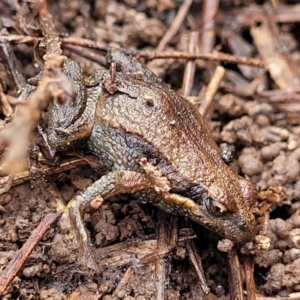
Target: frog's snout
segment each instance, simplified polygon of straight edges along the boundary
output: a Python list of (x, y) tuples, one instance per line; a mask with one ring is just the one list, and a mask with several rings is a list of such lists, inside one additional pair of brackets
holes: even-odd
[(239, 244), (244, 244), (253, 240), (256, 234), (256, 226), (255, 222), (251, 220), (251, 224), (249, 220), (249, 222), (241, 221), (235, 224), (237, 225), (233, 227), (225, 227), (224, 235), (228, 238)]

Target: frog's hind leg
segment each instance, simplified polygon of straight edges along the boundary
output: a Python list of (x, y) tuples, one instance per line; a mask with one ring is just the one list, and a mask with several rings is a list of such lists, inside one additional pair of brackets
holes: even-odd
[(123, 171), (121, 172), (111, 172), (101, 178), (86, 189), (80, 194), (74, 197), (69, 203), (67, 207), (70, 218), (75, 228), (76, 235), (79, 246), (79, 257), (80, 263), (92, 269), (97, 270), (97, 265), (91, 253), (91, 250), (89, 246), (89, 239), (86, 230), (84, 226), (82, 217), (84, 212), (100, 206), (104, 200), (116, 195), (126, 193), (135, 193), (139, 191), (150, 189), (151, 184), (145, 175), (136, 172), (128, 171)]

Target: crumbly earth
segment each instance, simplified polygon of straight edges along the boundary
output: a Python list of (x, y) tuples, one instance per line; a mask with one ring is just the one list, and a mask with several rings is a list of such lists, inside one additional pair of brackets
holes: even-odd
[[(265, 235), (271, 239), (269, 251), (258, 251), (253, 258), (255, 263), (254, 274), (257, 292), (266, 296), (286, 296), (300, 291), (300, 177), (300, 129), (299, 124), (300, 110), (288, 111), (279, 106), (245, 94), (260, 70), (248, 67), (240, 68), (234, 65), (224, 65), (228, 70), (224, 83), (238, 86), (238, 91), (244, 90), (244, 95), (231, 93), (224, 86), (216, 96), (210, 125), (216, 141), (221, 147), (226, 146), (235, 150), (236, 154), (233, 167), (255, 184), (260, 191), (278, 187), (283, 189), (279, 203), (274, 203)], [(86, 226), (90, 232), (94, 255), (99, 266), (99, 272), (89, 270), (78, 264), (78, 245), (70, 234), (68, 221), (63, 218), (46, 233), (1, 299), (139, 299), (157, 299), (157, 288), (155, 268), (158, 228), (162, 220), (171, 223), (175, 218), (158, 211), (155, 207), (126, 195), (106, 201), (102, 208), (85, 215)], [(179, 7), (179, 2), (168, 0), (157, 0), (92, 1), (75, 0), (71, 1), (48, 1), (59, 34), (99, 41), (111, 46), (121, 46), (125, 48), (154, 49), (167, 31)], [(87, 166), (37, 180), (32, 189), (29, 181), (0, 195), (0, 270), (4, 268), (18, 249), (22, 246), (46, 214), (58, 210), (58, 203), (52, 192), (57, 189), (65, 204), (76, 194), (102, 175)], [(201, 299), (201, 287), (195, 271), (190, 262), (186, 245), (192, 239), (202, 258), (205, 276), (212, 293), (219, 299), (230, 299), (228, 285), (229, 269), (226, 255), (217, 249), (217, 243), (220, 238), (200, 227), (178, 217), (179, 240), (176, 246), (165, 253), (160, 259), (167, 267), (165, 299)], [(184, 62), (170, 59), (152, 61), (147, 65), (175, 89), (180, 90), (183, 76)], [(28, 79), (39, 71), (33, 61), (33, 45), (20, 44), (12, 47), (21, 63), (22, 74)], [(185, 21), (176, 37), (170, 42), (168, 50), (186, 50), (187, 44), (184, 33), (189, 32), (192, 21), (200, 15), (199, 1), (192, 6), (189, 22)], [(93, 60), (83, 57), (78, 49), (64, 46), (64, 54), (79, 62), (87, 77), (101, 66)], [(16, 10), (12, 1), (0, 1), (0, 18), (10, 34), (16, 33), (12, 28)], [(211, 76), (209, 69), (211, 64), (204, 62), (198, 64), (192, 95), (197, 95), (203, 85), (208, 83)], [(253, 8), (255, 1), (228, 1), (223, 2), (219, 10), (223, 24), (233, 19), (230, 13), (232, 6)], [(12, 92), (9, 79), (0, 60), (0, 78), (5, 93)], [(238, 32), (251, 53), (255, 54), (248, 28)], [(291, 41), (300, 40), (296, 35), (299, 25), (281, 28)], [(224, 39), (224, 30), (216, 27), (218, 42), (225, 43), (224, 50), (234, 51)], [(264, 75), (270, 91), (275, 85), (268, 76)], [(299, 46), (294, 46), (294, 58), (299, 60)], [(28, 33), (35, 32), (32, 14), (32, 24), (27, 24), (31, 29)]]

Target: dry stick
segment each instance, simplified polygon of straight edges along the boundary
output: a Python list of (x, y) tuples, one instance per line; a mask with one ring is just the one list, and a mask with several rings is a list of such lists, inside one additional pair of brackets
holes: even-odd
[(3, 41), (1, 42), (0, 43), (0, 56), (4, 58), (3, 59), (2, 61), (4, 65), (8, 75), (11, 86), (12, 86), (18, 91), (25, 87), (26, 83), (24, 76), (18, 71), (21, 70), (20, 63), (17, 59), (9, 42), (7, 41)]
[(35, 43), (40, 40), (41, 40), (41, 38), (33, 37), (32, 36), (18, 35), (11, 34), (7, 36), (6, 35), (0, 36), (0, 43), (3, 43), (4, 41), (8, 41), (8, 42), (20, 44), (27, 43)]
[(52, 67), (56, 66), (55, 62), (56, 56), (58, 56), (62, 55), (61, 44), (58, 32), (56, 30), (52, 17), (49, 12), (48, 9), (46, 0), (39, 0), (40, 6), (39, 14), (40, 18), (40, 23), (42, 30), (42, 32), (45, 38), (47, 52), (43, 57), (45, 61), (46, 66), (47, 68), (48, 60)]
[(207, 285), (206, 282), (204, 273), (201, 261), (201, 259), (196, 253), (194, 245), (192, 241), (187, 241), (186, 245), (189, 257), (192, 264), (193, 265), (199, 280), (201, 288), (205, 296), (206, 295), (208, 294), (210, 290)]
[(5, 116), (10, 116), (12, 113), (12, 108), (8, 101), (6, 96), (3, 91), (2, 86), (0, 83), (0, 100), (2, 112)]
[[(113, 47), (111, 47), (104, 43), (87, 39), (78, 38), (70, 37), (65, 37), (67, 38), (62, 38), (61, 41), (63, 44), (64, 45), (71, 45), (85, 47), (101, 51), (107, 52)], [(127, 54), (126, 51), (123, 53)]]
[(244, 264), (245, 276), (246, 287), (247, 293), (247, 300), (254, 300), (256, 299), (255, 288), (255, 284), (253, 275), (254, 271), (254, 266), (253, 261), (254, 260), (249, 257), (245, 260)]
[[(157, 300), (165, 300), (165, 289), (167, 273), (169, 268), (169, 264), (170, 262), (168, 258), (157, 256), (155, 263), (156, 280)], [(159, 219), (157, 231), (157, 253), (162, 253), (166, 252), (171, 251), (170, 239), (171, 237), (169, 226), (168, 227), (169, 223), (165, 216), (164, 212), (159, 212)]]
[[(102, 255), (104, 253), (110, 253), (110, 256), (107, 262), (104, 262), (104, 265), (112, 265), (112, 259), (114, 255), (114, 251), (121, 253), (122, 260), (121, 258), (115, 260), (120, 264), (115, 267), (122, 266), (122, 262), (125, 265), (129, 263), (134, 264), (133, 260), (138, 260), (140, 261), (140, 264), (155, 264), (156, 280), (157, 300), (164, 300), (164, 290), (166, 282), (166, 273), (168, 269), (166, 266), (164, 257), (168, 256), (171, 251), (170, 238), (166, 226), (166, 222), (162, 222), (159, 226), (158, 240), (154, 241), (148, 240), (149, 241), (129, 242), (122, 243), (97, 250), (98, 256)], [(134, 270), (134, 266), (129, 266), (124, 275), (120, 281), (113, 294), (113, 298), (117, 296), (119, 291), (123, 290), (126, 285), (130, 280)], [(130, 248), (135, 250), (128, 249), (129, 244), (131, 244)], [(130, 253), (130, 258), (125, 256)], [(133, 250), (135, 255), (133, 259)], [(166, 220), (163, 217), (162, 220)], [(170, 223), (174, 225), (174, 222)]]
[(176, 246), (179, 240), (178, 220), (178, 217), (174, 216), (171, 216), (170, 225), (171, 229), (170, 230), (170, 238), (169, 242), (172, 249)]
[[(124, 268), (127, 266), (133, 266), (134, 269), (141, 265), (145, 265), (151, 263), (153, 264), (157, 258), (157, 252), (156, 254), (157, 244), (157, 240), (148, 239), (148, 240), (128, 242), (121, 242), (112, 246), (95, 249), (95, 256), (97, 259), (97, 264), (99, 268), (104, 268), (108, 266), (116, 268)], [(165, 253), (161, 255), (168, 255), (168, 253)]]
[[(266, 12), (263, 6), (247, 5), (235, 10), (230, 13), (231, 20), (236, 20), (238, 25), (241, 28), (254, 26), (258, 22), (264, 22), (266, 19)], [(300, 21), (300, 4), (294, 5), (280, 5), (278, 9), (275, 9), (274, 22), (279, 23), (296, 23)], [(228, 12), (224, 13), (221, 12), (217, 17), (220, 24), (224, 24), (224, 21), (228, 19)]]
[[(50, 166), (46, 166), (43, 168), (43, 172), (47, 175), (52, 175), (71, 170), (75, 168), (83, 166), (88, 164), (88, 163), (85, 159), (79, 158), (74, 158), (76, 159), (71, 159), (62, 163), (57, 167)], [(28, 171), (24, 171), (16, 174), (12, 183), (12, 187), (17, 186), (18, 186), (29, 180), (30, 180), (30, 175)]]
[[(99, 268), (109, 265), (117, 268), (132, 264), (136, 266), (137, 261), (139, 265), (144, 264), (154, 263), (158, 257), (168, 256), (172, 250), (177, 244), (177, 239), (180, 243), (190, 240), (198, 238), (193, 232), (188, 232), (185, 230), (181, 230), (177, 234), (177, 221), (175, 216), (171, 221), (170, 224), (172, 224), (170, 245), (173, 247), (162, 253), (157, 253), (157, 240), (151, 240), (152, 236), (144, 237), (144, 239), (148, 238), (148, 240), (127, 241), (118, 243), (114, 245), (96, 249), (95, 251)], [(176, 230), (175, 238), (174, 239), (173, 232)], [(109, 256), (106, 255), (109, 253)]]
[(210, 53), (214, 47), (215, 41), (215, 20), (216, 14), (218, 10), (219, 4), (219, 0), (205, 0), (203, 6), (203, 21), (202, 40), (201, 51), (204, 52)]
[[(196, 63), (195, 60), (189, 60), (186, 64), (183, 80), (182, 87), (182, 93), (184, 97), (191, 95), (192, 88), (194, 83), (194, 79), (196, 67)], [(199, 33), (198, 31), (194, 31), (190, 33), (189, 38), (189, 47), (188, 51), (191, 53), (195, 52), (197, 46)]]
[[(121, 49), (124, 54), (134, 56), (138, 58), (145, 58), (150, 60), (157, 59), (171, 58), (178, 59), (201, 59), (211, 61), (215, 61), (233, 64), (238, 64), (247, 65), (255, 67), (265, 68), (264, 62), (260, 59), (248, 57), (241, 57), (228, 54), (216, 51), (212, 53), (192, 53), (176, 51), (162, 52), (157, 51), (141, 50), (133, 50), (121, 48)], [(68, 44), (79, 45), (83, 47), (88, 47), (94, 49), (105, 51), (105, 52), (110, 51), (111, 47), (102, 45), (104, 43), (94, 42), (86, 39), (74, 38), (62, 38), (61, 40), (63, 44)]]
[[(255, 97), (255, 94), (258, 94), (256, 90), (258, 85), (258, 83), (255, 87), (254, 84), (252, 89), (252, 87), (249, 89), (243, 89), (234, 87), (231, 85), (224, 82), (223, 81), (220, 85), (220, 89), (221, 88), (228, 94), (234, 94), (238, 96), (245, 97)], [(257, 79), (256, 83), (258, 81)]]
[(217, 66), (213, 75), (207, 87), (204, 98), (199, 110), (202, 115), (204, 116), (206, 115), (215, 95), (217, 92), (220, 86), (220, 84), (225, 74), (225, 69), (221, 66)]
[(116, 299), (114, 297), (120, 298), (118, 296), (118, 294), (119, 292), (126, 289), (126, 286), (132, 277), (134, 272), (132, 271), (134, 271), (132, 266), (130, 266), (126, 271), (116, 287), (114, 292), (112, 296), (114, 298), (112, 299)]
[(161, 40), (159, 44), (156, 49), (158, 51), (163, 51), (166, 45), (177, 32), (180, 27), (182, 24), (184, 19), (185, 19), (188, 12), (193, 1), (194, 0), (185, 0), (178, 12), (169, 29)]
[(298, 4), (294, 4), (296, 5), (280, 5), (279, 9), (277, 9), (276, 8), (274, 21), (278, 23), (295, 23), (300, 22), (300, 5)]
[[(203, 25), (201, 39), (200, 45), (200, 51), (198, 52), (205, 53), (212, 53), (214, 48), (215, 42), (215, 21), (216, 15), (218, 11), (219, 1), (217, 0), (205, 0), (203, 3), (202, 13)], [(211, 78), (212, 71), (215, 67), (216, 63), (214, 62), (210, 62), (205, 64), (206, 72)], [(197, 62), (198, 67), (202, 67), (204, 62), (200, 61), (202, 62)], [(206, 116), (207, 120), (212, 117)]]
[[(247, 65), (255, 67), (265, 68), (264, 62), (260, 59), (247, 57), (240, 57), (216, 51), (212, 53), (191, 53), (175, 51), (168, 52), (143, 51), (126, 49), (122, 49), (122, 52), (127, 55), (131, 55), (139, 58), (139, 57), (153, 60), (154, 59), (172, 58), (179, 59), (200, 59), (212, 61), (215, 61), (233, 64), (240, 64)], [(83, 47), (87, 47), (98, 50), (107, 52), (112, 48), (102, 43), (92, 41), (87, 39), (73, 38), (62, 38), (61, 41), (64, 45), (65, 44), (79, 45)], [(13, 42), (24, 43), (35, 42), (40, 39), (26, 36), (11, 35), (9, 36), (0, 36), (0, 42), (3, 40), (7, 40)]]
[(155, 272), (156, 274), (155, 283), (157, 294), (157, 300), (164, 300), (165, 298), (165, 294), (166, 276), (167, 268), (166, 264), (165, 259), (164, 257), (157, 257), (156, 261), (155, 262)]
[(274, 7), (272, 7), (270, 3), (265, 3), (263, 6), (265, 14), (266, 14), (267, 22), (268, 25), (273, 37), (276, 39), (279, 39), (281, 34), (280, 35), (280, 30), (276, 23), (275, 21), (274, 23), (275, 14)]
[(28, 98), (25, 104), (17, 108), (12, 122), (5, 127), (1, 133), (1, 140), (9, 144), (9, 150), (4, 157), (0, 168), (4, 174), (15, 174), (20, 171), (22, 165), (26, 154), (25, 149), (27, 149), (28, 142), (31, 140), (31, 136), (33, 133), (40, 118), (41, 112), (48, 104), (48, 102), (51, 97), (51, 93), (55, 85), (49, 76), (43, 76), (36, 90)]
[(264, 22), (259, 26), (255, 26), (251, 28), (250, 32), (253, 39), (253, 42), (265, 63), (266, 67), (269, 71), (272, 78), (275, 82), (278, 87), (289, 92), (299, 91), (299, 85), (300, 81), (297, 72), (296, 63), (289, 53), (283, 52), (279, 50), (280, 41), (274, 36), (274, 32), (276, 35), (276, 30), (273, 28), (277, 26), (272, 22), (271, 18), (268, 18), (268, 22)]
[(277, 6), (278, 8), (279, 2), (278, 0), (271, 0), (272, 5), (276, 8)]
[(74, 53), (76, 53), (81, 57), (83, 57), (91, 61), (93, 61), (99, 64), (104, 66), (106, 65), (106, 61), (105, 56), (97, 51), (92, 50), (94, 49), (86, 48), (82, 48), (84, 47), (68, 44), (66, 44), (62, 47)]
[(8, 264), (5, 269), (0, 275), (0, 297), (5, 290), (9, 285), (12, 281), (20, 269), (24, 264), (33, 250), (34, 248), (41, 239), (46, 231), (50, 228), (50, 226), (57, 222), (61, 214), (55, 213), (57, 214), (47, 214), (35, 230), (33, 231), (28, 239), (21, 249), (16, 252), (11, 260)]
[[(138, 57), (149, 59), (169, 58), (182, 59), (200, 59), (235, 64), (242, 64), (256, 67), (265, 68), (263, 61), (259, 59), (247, 57), (240, 57), (220, 52), (215, 51), (212, 53), (191, 53), (175, 51), (170, 52), (148, 51), (131, 50), (127, 49), (122, 49), (122, 52), (127, 55), (131, 55), (140, 58)], [(104, 46), (103, 43), (95, 42), (86, 39), (64, 38), (61, 40), (63, 44), (69, 44), (78, 45), (108, 52), (112, 47)]]
[(235, 247), (232, 247), (232, 248), (228, 250), (228, 258), (230, 269), (230, 282), (229, 280), (230, 286), (230, 294), (233, 300), (234, 299), (239, 300), (243, 300), (243, 290), (241, 274), (241, 268), (237, 253)]
[(246, 57), (240, 57), (215, 51), (212, 53), (195, 53), (189, 54), (191, 53), (173, 51), (171, 52), (160, 52), (142, 51), (138, 52), (132, 51), (134, 56), (152, 59), (166, 58), (185, 59), (202, 59), (211, 61), (215, 61), (234, 64), (242, 64), (256, 67), (265, 68), (263, 61), (259, 59)]
[[(61, 54), (60, 44), (58, 34), (55, 30), (52, 19), (47, 10), (46, 1), (40, 0), (40, 21), (46, 44), (47, 53), (44, 57), (45, 61), (45, 70), (37, 88), (28, 98), (26, 102), (17, 107), (12, 122), (5, 127), (1, 132), (1, 143), (7, 145), (8, 150), (5, 154), (1, 162), (0, 169), (3, 174), (10, 174), (12, 177), (23, 168), (26, 155), (26, 151), (23, 149), (27, 149), (28, 145), (40, 119), (41, 113), (48, 105), (54, 94), (57, 94), (60, 90), (58, 86), (58, 81), (55, 82), (53, 79), (61, 69), (64, 58)], [(9, 184), (0, 191), (3, 192), (9, 188)]]

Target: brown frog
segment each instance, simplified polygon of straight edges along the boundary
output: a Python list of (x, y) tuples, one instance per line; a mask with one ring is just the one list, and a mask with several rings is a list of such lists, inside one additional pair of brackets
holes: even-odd
[(78, 237), (81, 247), (81, 258), (88, 258), (89, 254), (87, 244), (88, 238), (82, 220), (82, 213), (92, 207), (97, 207), (106, 199), (122, 193), (130, 193), (143, 200), (153, 204), (166, 212), (186, 217), (237, 243), (244, 243), (252, 240), (255, 234), (255, 220), (251, 209), (257, 198), (257, 192), (253, 184), (238, 175), (222, 160), (219, 149), (213, 139), (201, 115), (188, 101), (172, 90), (151, 72), (136, 61), (121, 54), (117, 49), (108, 54), (108, 62), (122, 64), (121, 71), (113, 72), (106, 70), (99, 70), (89, 79), (87, 86), (83, 84), (80, 67), (69, 59), (65, 63), (65, 72), (75, 84), (77, 91), (76, 99), (68, 99), (63, 105), (55, 104), (49, 111), (49, 119), (45, 129), (48, 142), (52, 148), (63, 152), (79, 141), (84, 141), (93, 154), (106, 165), (108, 172), (80, 194), (74, 197), (68, 205), (69, 213), (78, 231)]

